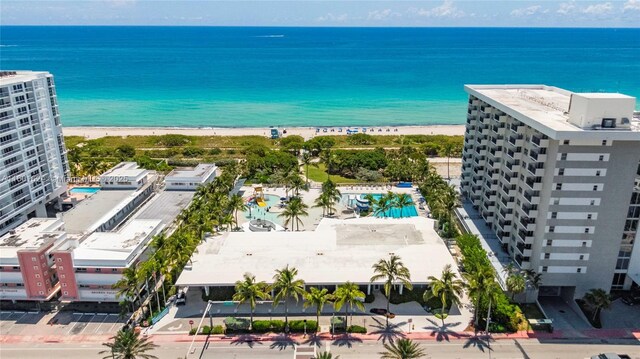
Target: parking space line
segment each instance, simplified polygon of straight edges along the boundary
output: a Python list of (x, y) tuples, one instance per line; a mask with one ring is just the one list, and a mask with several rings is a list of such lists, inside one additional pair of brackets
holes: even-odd
[(104, 319), (101, 321), (99, 326), (95, 329), (94, 333), (98, 333), (102, 325), (106, 320), (108, 317), (108, 315), (106, 314), (101, 314), (103, 313), (97, 315), (100, 316), (104, 316)]
[(83, 313), (74, 313), (73, 316), (78, 315), (80, 315), (80, 317), (76, 320), (74, 322), (71, 326), (67, 333), (67, 334), (71, 334), (71, 332), (76, 325), (77, 325), (84, 315)]
[[(120, 319), (119, 318), (116, 318), (116, 319), (112, 325), (109, 330), (109, 333), (113, 333), (113, 328), (114, 330), (115, 325), (120, 323)], [(108, 314), (111, 316), (116, 316), (116, 317), (119, 315), (117, 314)]]
[(94, 313), (89, 321), (87, 322), (85, 326), (79, 334), (81, 335), (85, 333), (84, 332), (89, 326), (89, 324), (91, 324), (95, 318), (96, 317), (95, 313)]
[[(12, 323), (7, 329), (6, 333), (9, 333), (11, 330), (17, 323), (19, 321), (25, 316), (28, 314), (25, 312), (23, 312), (21, 316)], [(20, 314), (20, 312), (17, 312), (17, 314)], [(16, 314), (15, 312), (12, 314)]]

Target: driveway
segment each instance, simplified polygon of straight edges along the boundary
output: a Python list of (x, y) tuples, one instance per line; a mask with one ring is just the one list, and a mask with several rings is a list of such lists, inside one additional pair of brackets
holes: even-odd
[(601, 322), (604, 329), (618, 329), (622, 328), (629, 329), (640, 329), (640, 305), (632, 306), (625, 305), (620, 299), (616, 299), (612, 304), (610, 309), (601, 311)]
[(591, 325), (583, 317), (582, 313), (578, 313), (567, 303), (561, 297), (540, 297), (539, 302), (548, 318), (553, 320), (553, 326), (555, 330), (560, 330), (568, 337), (582, 337), (581, 331), (586, 330), (593, 329)]

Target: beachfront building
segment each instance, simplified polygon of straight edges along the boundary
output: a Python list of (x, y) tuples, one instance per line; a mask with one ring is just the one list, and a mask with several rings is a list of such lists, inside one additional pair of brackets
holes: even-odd
[(66, 193), (66, 181), (69, 174), (69, 167), (61, 128), (56, 95), (56, 89), (52, 75), (46, 72), (14, 71), (2, 71), (0, 77), (0, 237), (32, 217), (47, 217), (46, 205), (52, 203), (59, 207), (62, 196)]
[(185, 168), (177, 168), (166, 175), (165, 180), (166, 190), (196, 190), (197, 187), (211, 182), (215, 179), (217, 167), (213, 164), (199, 164), (195, 167)]
[[(373, 274), (372, 265), (382, 259), (387, 259), (394, 254), (400, 256), (406, 267), (410, 270), (412, 283), (418, 287), (426, 286), (429, 276), (439, 276), (444, 266), (448, 264), (457, 267), (444, 242), (434, 230), (434, 220), (423, 217), (416, 217), (388, 220), (372, 217), (349, 219), (323, 218), (314, 231), (292, 232), (267, 231), (263, 232), (226, 232), (220, 235), (208, 236), (193, 255), (190, 268), (183, 271), (175, 284), (181, 288), (201, 289), (208, 295), (213, 287), (232, 287), (247, 271), (256, 276), (256, 280), (272, 283), (275, 271), (288, 265), (297, 269), (299, 278), (304, 280), (307, 286), (328, 287), (331, 291), (348, 280), (358, 284), (365, 293), (370, 294), (383, 288), (384, 280), (369, 283)], [(404, 288), (399, 283), (397, 288), (401, 294)]]
[(133, 162), (122, 162), (100, 175), (99, 180), (100, 186), (104, 189), (138, 189), (146, 184), (149, 173), (149, 171), (138, 167), (137, 163)]
[(579, 297), (592, 288), (615, 289), (629, 289), (634, 282), (640, 283), (640, 246), (634, 246), (640, 214), (640, 199), (638, 181), (640, 174), (640, 124), (632, 118), (635, 107), (635, 98), (615, 93), (573, 93), (559, 88), (541, 85), (465, 86), (469, 99), (463, 155), (461, 187), (462, 195), (477, 212), (511, 258), (523, 269), (530, 269), (543, 274), (539, 295), (563, 296), (568, 299)]

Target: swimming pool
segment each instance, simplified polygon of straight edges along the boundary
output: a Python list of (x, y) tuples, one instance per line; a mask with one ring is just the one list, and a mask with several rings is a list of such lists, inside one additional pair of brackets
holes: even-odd
[(75, 187), (73, 188), (68, 191), (72, 194), (94, 194), (99, 191), (100, 191), (100, 187)]
[(249, 208), (243, 212), (244, 217), (249, 220), (252, 219), (265, 219), (280, 225), (283, 223), (283, 219), (277, 215), (280, 213), (268, 212), (267, 209), (269, 207), (276, 207), (280, 202), (280, 197), (275, 195), (265, 195), (264, 197), (267, 207), (260, 207), (252, 201), (246, 204)]
[[(389, 217), (393, 218), (414, 217), (419, 215), (414, 204), (409, 205), (401, 208), (393, 208), (382, 213), (376, 214), (377, 217)], [(351, 196), (355, 195), (357, 199), (358, 198), (362, 198), (366, 195), (362, 193), (350, 193), (343, 195), (343, 203), (348, 204), (350, 194)], [(373, 196), (377, 201), (384, 195), (382, 194), (373, 194)]]

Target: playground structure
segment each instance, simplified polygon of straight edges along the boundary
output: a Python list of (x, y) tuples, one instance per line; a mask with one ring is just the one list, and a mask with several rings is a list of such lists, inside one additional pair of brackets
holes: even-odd
[(256, 204), (260, 207), (266, 207), (267, 205), (266, 200), (265, 202), (265, 197), (263, 189), (261, 185), (257, 185), (259, 186), (254, 186), (253, 200), (254, 200)]

